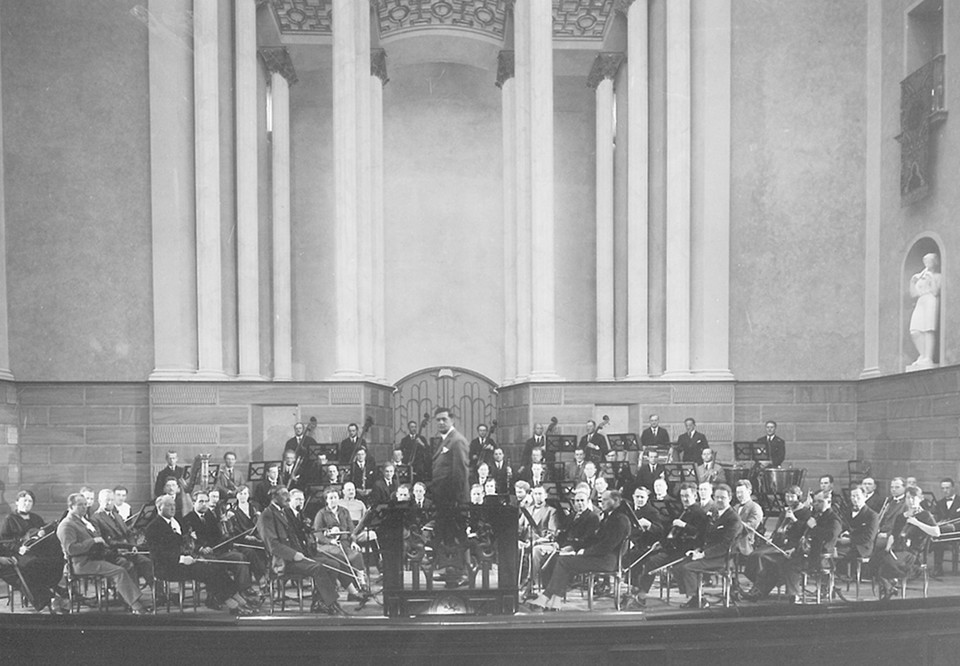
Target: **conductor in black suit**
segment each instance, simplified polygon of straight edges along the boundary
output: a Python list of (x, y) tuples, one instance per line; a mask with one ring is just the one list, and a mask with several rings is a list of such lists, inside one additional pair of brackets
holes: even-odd
[(692, 418), (687, 418), (684, 422), (687, 431), (679, 437), (677, 441), (677, 447), (681, 455), (681, 462), (692, 462), (698, 465), (703, 464), (702, 451), (709, 446), (706, 436), (696, 430), (696, 421)]
[(646, 450), (651, 448), (664, 449), (668, 449), (670, 445), (670, 440), (669, 433), (663, 428), (659, 426), (659, 416), (656, 414), (651, 414), (649, 418), (649, 427), (644, 429), (641, 434), (640, 442), (642, 448)]
[(785, 457), (785, 441), (780, 437), (776, 435), (777, 423), (771, 419), (765, 422), (765, 428), (766, 432), (765, 436), (758, 438), (757, 443), (766, 443), (772, 467), (780, 467), (784, 461)]

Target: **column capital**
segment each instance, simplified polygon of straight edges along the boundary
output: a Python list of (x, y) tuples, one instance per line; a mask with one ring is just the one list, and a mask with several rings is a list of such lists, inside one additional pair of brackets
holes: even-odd
[(597, 55), (587, 79), (587, 86), (594, 89), (605, 79), (613, 79), (625, 58), (624, 54), (619, 52), (604, 52)]
[(387, 73), (386, 52), (383, 48), (372, 48), (370, 58), (370, 71), (371, 75), (379, 78), (384, 86), (390, 81)]
[(498, 61), (496, 85), (498, 88), (502, 88), (503, 84), (508, 80), (514, 77), (515, 61), (513, 50), (502, 50), (498, 52)]
[(259, 54), (269, 72), (274, 72), (278, 73), (286, 79), (289, 85), (295, 84), (298, 80), (293, 64), (288, 51), (286, 47), (263, 47), (259, 49)]

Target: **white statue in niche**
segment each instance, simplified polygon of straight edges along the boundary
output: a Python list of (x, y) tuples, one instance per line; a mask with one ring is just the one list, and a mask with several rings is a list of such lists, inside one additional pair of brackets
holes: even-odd
[(917, 299), (909, 326), (910, 335), (919, 355), (916, 361), (907, 367), (908, 371), (930, 368), (937, 366), (933, 361), (938, 323), (938, 310), (941, 281), (938, 254), (929, 253), (923, 256), (924, 269), (911, 277), (909, 287), (910, 296)]

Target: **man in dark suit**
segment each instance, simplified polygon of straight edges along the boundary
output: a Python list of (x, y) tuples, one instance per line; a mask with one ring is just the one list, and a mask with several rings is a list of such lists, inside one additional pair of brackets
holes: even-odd
[(766, 432), (765, 436), (758, 438), (757, 443), (766, 443), (772, 467), (780, 467), (784, 461), (785, 457), (785, 443), (783, 439), (776, 435), (776, 431), (777, 425), (775, 421), (770, 420), (765, 423), (765, 428)]
[(279, 475), (280, 467), (279, 463), (270, 463), (266, 470), (265, 476), (257, 485), (254, 490), (253, 499), (259, 507), (266, 507), (270, 502), (269, 496), (272, 489), (282, 485), (279, 481)]
[(59, 524), (56, 531), (65, 558), (67, 558), (74, 573), (81, 575), (88, 574), (102, 575), (113, 585), (134, 614), (144, 614), (146, 609), (142, 602), (139, 586), (124, 567), (105, 560), (106, 542), (96, 529), (86, 518), (87, 500), (81, 493), (73, 493), (68, 498), (68, 515)]
[(809, 553), (804, 554), (800, 548), (796, 549), (789, 560), (784, 580), (788, 598), (797, 603), (801, 602), (803, 591), (800, 584), (802, 570), (818, 570), (822, 565), (822, 557), (833, 552), (842, 529), (842, 524), (839, 516), (832, 507), (830, 494), (822, 492), (815, 496), (813, 506), (813, 514), (808, 518), (806, 534), (810, 541)]
[(532, 453), (532, 459), (531, 464), (521, 469), (517, 476), (518, 480), (525, 480), (532, 488), (542, 485), (550, 480), (549, 469), (546, 464), (542, 459), (542, 452), (536, 448)]
[(651, 448), (647, 450), (647, 462), (640, 465), (637, 474), (637, 485), (645, 488), (652, 493), (654, 482), (658, 479), (666, 479), (666, 470), (664, 466), (659, 463), (659, 451), (655, 448)]
[(356, 458), (350, 469), (349, 480), (353, 482), (358, 494), (362, 498), (366, 498), (373, 489), (377, 479), (377, 475), (375, 467), (367, 461), (367, 457), (366, 450), (362, 448), (357, 451)]
[(383, 504), (389, 503), (395, 496), (399, 484), (395, 474), (396, 470), (393, 463), (387, 463), (383, 465), (381, 472), (381, 478), (377, 479), (373, 486), (373, 490), (370, 496), (370, 506), (373, 507)]
[[(661, 540), (665, 533), (662, 518), (657, 510), (649, 503), (650, 491), (642, 486), (638, 486), (632, 493), (633, 504), (631, 510), (626, 513), (632, 517), (631, 548), (627, 555), (624, 566), (628, 566), (644, 556), (648, 556), (653, 553), (652, 547)], [(636, 570), (640, 571), (639, 565)]]
[(171, 450), (166, 452), (166, 460), (167, 464), (157, 475), (154, 487), (154, 497), (161, 496), (164, 492), (164, 488), (168, 479), (175, 479), (183, 490), (186, 488), (186, 468), (182, 466), (177, 466), (178, 456), (176, 451)]
[(513, 471), (511, 467), (505, 459), (505, 454), (502, 447), (498, 446), (494, 451), (494, 460), (493, 464), (489, 469), (490, 476), (496, 480), (497, 490), (497, 494), (502, 495), (508, 495), (512, 489), (513, 479)]
[(660, 449), (664, 450), (669, 448), (670, 444), (670, 440), (669, 433), (659, 425), (659, 418), (657, 414), (651, 414), (649, 418), (649, 427), (644, 429), (641, 434), (641, 447), (645, 450), (652, 448)]
[(155, 502), (157, 514), (144, 531), (154, 565), (156, 578), (167, 580), (199, 580), (207, 585), (207, 606), (218, 609), (225, 604), (233, 615), (249, 615), (254, 612), (246, 604), (245, 600), (237, 594), (237, 588), (225, 569), (219, 565), (200, 562), (193, 555), (181, 555), (186, 526), (180, 524), (174, 516), (176, 507), (174, 498), (168, 494), (157, 498)]
[(542, 424), (538, 423), (534, 426), (534, 435), (526, 441), (524, 447), (521, 458), (521, 466), (529, 466), (531, 459), (531, 451), (535, 448), (539, 448), (543, 449), (545, 454), (546, 438), (544, 434), (544, 428)]
[(438, 407), (435, 412), (435, 417), (441, 437), (438, 447), (433, 459), (431, 487), (435, 504), (440, 511), (450, 510), (460, 503), (467, 503), (469, 499), (469, 466), (468, 445), (465, 438), (455, 429), (453, 416), (448, 408)]
[(906, 507), (905, 497), (906, 485), (903, 477), (894, 477), (891, 481), (889, 486), (890, 494), (885, 500), (879, 512), (879, 522), (878, 543), (885, 544), (888, 536), (892, 533), (894, 525), (898, 516), (903, 513)]
[(680, 454), (681, 462), (692, 462), (698, 465), (703, 464), (702, 451), (709, 446), (706, 436), (696, 430), (696, 421), (692, 418), (687, 418), (684, 422), (686, 432), (680, 435), (677, 441), (677, 448)]
[(842, 562), (847, 563), (847, 568), (852, 575), (855, 570), (854, 564), (857, 558), (868, 558), (872, 555), (879, 525), (878, 515), (865, 504), (865, 494), (862, 488), (854, 487), (850, 493), (852, 508), (846, 518), (850, 529), (840, 535), (837, 543), (838, 565)]
[(429, 481), (432, 460), (430, 450), (425, 438), (421, 433), (416, 421), (408, 421), (408, 434), (404, 436), (400, 443), (403, 464), (410, 465), (414, 481)]
[(193, 510), (182, 520), (188, 531), (195, 535), (195, 543), (201, 556), (236, 563), (224, 566), (236, 582), (240, 595), (249, 594), (252, 583), (250, 569), (245, 557), (239, 552), (227, 546), (214, 550), (225, 538), (222, 529), (220, 519), (209, 508), (209, 495), (205, 490), (197, 489), (192, 494)]
[(860, 484), (865, 494), (865, 504), (879, 515), (883, 507), (885, 499), (884, 494), (876, 492), (877, 489), (875, 480), (871, 477), (864, 477)]
[(697, 598), (696, 575), (720, 571), (725, 567), (729, 551), (743, 528), (741, 520), (737, 513), (730, 505), (732, 492), (727, 484), (718, 484), (714, 491), (715, 513), (711, 518), (705, 534), (703, 547), (687, 553), (687, 559), (679, 564), (677, 573), (679, 589), (689, 597), (683, 608), (707, 608), (706, 602)]
[[(348, 436), (340, 442), (339, 449), (339, 463), (343, 465), (348, 465), (352, 463), (355, 458), (357, 450), (362, 447), (366, 449), (366, 444), (360, 436), (359, 427), (355, 422), (348, 425)], [(368, 449), (367, 459), (371, 464), (375, 461)]]
[(577, 449), (584, 451), (586, 460), (592, 461), (598, 465), (605, 460), (608, 449), (608, 444), (605, 436), (597, 430), (596, 422), (589, 419), (586, 423), (587, 431), (585, 435), (580, 438)]
[(320, 563), (308, 557), (308, 545), (295, 527), (296, 520), (289, 508), (290, 498), (289, 491), (281, 486), (272, 490), (270, 503), (260, 515), (257, 525), (258, 531), (265, 546), (268, 557), (272, 559), (272, 570), (313, 578), (314, 590), (311, 611), (331, 615), (342, 615), (346, 614), (337, 601), (336, 582), (331, 571)]
[(800, 503), (801, 489), (797, 486), (791, 486), (784, 491), (785, 506), (770, 537), (772, 544), (768, 542), (758, 545), (746, 559), (744, 566), (744, 575), (754, 584), (751, 590), (742, 596), (746, 599), (753, 601), (765, 598), (774, 587), (782, 583), (790, 555), (798, 546), (803, 535), (807, 528), (807, 521), (811, 514), (811, 509)]
[[(940, 524), (941, 538), (945, 535), (956, 536), (956, 532), (960, 531), (960, 497), (957, 496), (955, 484), (952, 478), (943, 478), (940, 483), (942, 497), (935, 504), (935, 517), (938, 523), (957, 521), (952, 524)], [(939, 577), (943, 576), (943, 562), (944, 552), (947, 547), (946, 543), (933, 543), (932, 548), (934, 555), (934, 576)]]
[(601, 500), (602, 513), (599, 526), (592, 539), (575, 554), (558, 554), (556, 564), (540, 596), (530, 602), (531, 605), (558, 611), (562, 605), (563, 596), (566, 592), (574, 575), (590, 571), (611, 571), (616, 567), (621, 547), (630, 534), (630, 520), (620, 509), (621, 499), (620, 491), (608, 490), (603, 493)]
[(298, 422), (294, 426), (294, 436), (286, 441), (284, 450), (291, 450), (298, 454), (305, 451), (310, 445), (316, 445), (317, 442), (307, 433), (303, 423)]
[(477, 426), (477, 437), (470, 442), (469, 451), (469, 455), (471, 468), (475, 471), (481, 463), (486, 462), (489, 467), (493, 460), (493, 453), (496, 447), (496, 443), (494, 439), (489, 436), (488, 429), (484, 423)]

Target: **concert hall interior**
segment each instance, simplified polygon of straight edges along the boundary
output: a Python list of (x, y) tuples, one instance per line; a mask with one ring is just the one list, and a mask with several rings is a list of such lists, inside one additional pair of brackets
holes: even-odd
[[(224, 659), (258, 654), (419, 661), (433, 654), (473, 662), (710, 657), (747, 663), (836, 659), (955, 664), (960, 609), (960, 267), (953, 292), (960, 203), (960, 130), (948, 111), (960, 106), (960, 6), (935, 0), (21, 0), (0, 5), (0, 652), (46, 663), (71, 644), (79, 655), (184, 656), (217, 630)], [(171, 648), (170, 630), (198, 640)]]

